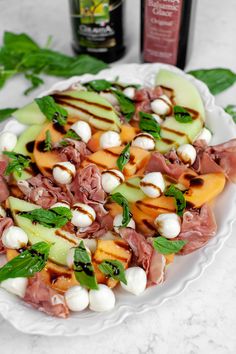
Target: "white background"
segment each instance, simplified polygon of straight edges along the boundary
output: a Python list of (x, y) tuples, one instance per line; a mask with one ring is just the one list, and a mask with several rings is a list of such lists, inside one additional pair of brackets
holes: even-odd
[[(213, 263), (206, 271), (202, 277), (193, 284), (180, 296), (166, 303), (155, 311), (140, 316), (129, 318), (120, 326), (91, 337), (59, 338), (53, 338), (21, 334), (11, 327), (7, 322), (0, 318), (0, 354), (31, 354), (94, 353), (98, 354), (117, 353), (134, 354), (138, 353), (185, 354), (211, 353), (218, 354), (236, 353), (236, 226), (233, 232)], [(221, 67), (226, 67), (236, 71), (236, 0), (199, 0), (196, 14), (195, 35), (192, 53), (186, 69)], [(71, 55), (71, 35), (67, 0), (0, 0), (0, 39), (5, 30), (28, 33), (41, 44), (45, 44), (48, 34), (53, 36), (53, 48)], [(139, 62), (139, 0), (126, 0), (127, 53), (121, 62)], [(21, 94), (28, 84), (20, 77), (11, 81), (0, 93), (0, 108), (20, 106), (30, 100)], [(216, 98), (217, 103), (223, 106), (230, 103), (236, 103), (236, 85)], [(45, 78), (45, 85), (39, 90), (44, 90), (58, 79), (52, 78)], [(34, 92), (33, 97), (39, 92)]]

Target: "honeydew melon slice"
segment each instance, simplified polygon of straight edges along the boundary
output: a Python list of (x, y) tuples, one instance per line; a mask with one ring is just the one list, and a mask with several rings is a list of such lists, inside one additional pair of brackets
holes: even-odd
[(39, 125), (43, 124), (46, 120), (46, 118), (44, 114), (42, 113), (37, 104), (34, 100), (33, 102), (22, 107), (17, 110), (12, 114), (20, 123), (28, 125)]
[(130, 178), (126, 181), (118, 186), (112, 193), (121, 193), (130, 203), (134, 203), (139, 200), (141, 200), (145, 198), (145, 194), (143, 192), (140, 188), (140, 182), (141, 178), (139, 177), (132, 177), (134, 178)]

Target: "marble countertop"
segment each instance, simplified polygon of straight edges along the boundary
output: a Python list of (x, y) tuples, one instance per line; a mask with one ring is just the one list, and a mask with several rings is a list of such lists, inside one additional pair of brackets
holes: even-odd
[[(123, 324), (118, 327), (90, 337), (60, 338), (54, 337), (30, 336), (18, 332), (0, 317), (0, 354), (32, 354), (91, 353), (96, 352), (97, 354), (116, 353), (134, 354), (138, 353), (189, 354), (207, 353), (222, 354), (236, 353), (236, 261), (236, 239), (234, 235), (236, 231), (236, 225), (234, 225), (233, 232), (211, 266), (206, 270), (203, 276), (188, 287), (183, 294), (164, 304), (155, 311), (149, 312), (139, 317), (128, 318)], [(193, 50), (186, 69), (218, 67), (226, 67), (236, 71), (236, 43), (235, 39), (236, 27), (235, 17), (236, 5), (235, 0), (228, 0), (224, 2), (220, 0), (200, 0), (198, 4), (196, 16), (195, 35)], [(53, 47), (66, 53), (71, 53), (70, 40), (70, 29), (67, 0), (6, 0), (0, 0), (0, 38), (4, 30), (28, 33), (40, 43), (44, 45), (49, 34), (53, 36)], [(126, 17), (127, 29), (127, 55), (119, 62), (139, 62), (139, 56), (139, 0), (127, 0), (127, 15), (132, 12), (132, 17)], [(10, 82), (0, 93), (0, 108), (8, 106), (19, 106), (28, 101), (22, 94), (27, 85), (23, 78), (18, 77)], [(236, 103), (236, 85), (216, 98), (217, 103), (224, 106), (230, 103)], [(58, 79), (52, 78), (45, 78), (45, 84), (40, 90), (46, 89)]]

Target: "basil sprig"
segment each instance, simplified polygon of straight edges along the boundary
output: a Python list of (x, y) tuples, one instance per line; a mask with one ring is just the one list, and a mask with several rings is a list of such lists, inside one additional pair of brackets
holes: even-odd
[(178, 105), (174, 106), (174, 116), (177, 121), (181, 123), (191, 123), (193, 120), (192, 116), (190, 114), (187, 110), (180, 106), (176, 106)]
[(146, 132), (150, 134), (156, 139), (160, 139), (160, 132), (161, 128), (157, 121), (155, 120), (151, 114), (147, 113), (140, 111), (142, 112), (139, 112), (140, 119), (139, 126), (141, 130)]
[(129, 205), (127, 199), (120, 193), (118, 192), (111, 195), (111, 199), (122, 207), (123, 209), (122, 218), (123, 216), (122, 223), (121, 227), (126, 227), (129, 223), (131, 219), (132, 215), (130, 211)]
[(69, 129), (65, 135), (64, 134), (64, 138), (70, 138), (74, 140), (80, 141), (81, 139), (81, 138), (73, 129)]
[(85, 286), (89, 289), (93, 289), (97, 290), (98, 286), (93, 266), (91, 260), (91, 258), (86, 249), (83, 241), (79, 242), (79, 246), (75, 248), (74, 259), (74, 270), (77, 281), (79, 282), (81, 286)]
[(231, 114), (231, 116), (235, 123), (236, 123), (236, 105), (228, 105), (228, 106), (224, 108), (225, 112), (229, 114), (230, 116)]
[(47, 152), (52, 150), (52, 141), (51, 134), (49, 130), (48, 131), (47, 129), (46, 134), (44, 145), (44, 151), (46, 151)]
[(108, 260), (103, 260), (99, 265), (98, 267), (102, 273), (116, 280), (118, 280), (122, 282), (127, 285), (127, 280), (125, 276), (125, 270), (123, 265), (120, 261), (107, 259)]
[(36, 98), (35, 100), (42, 113), (45, 115), (48, 120), (52, 122), (57, 123), (62, 126), (66, 124), (68, 113), (65, 109), (57, 104), (51, 96), (45, 96), (41, 98)]
[(10, 162), (9, 162), (7, 167), (5, 171), (5, 175), (9, 175), (14, 172), (20, 177), (21, 177), (23, 170), (29, 167), (31, 161), (30, 157), (26, 156), (22, 154), (17, 153), (13, 152), (5, 151), (2, 153), (10, 158)]
[(18, 109), (16, 108), (6, 108), (4, 109), (0, 109), (0, 122), (1, 122), (10, 117), (14, 111), (15, 112)]
[(135, 106), (134, 102), (127, 97), (122, 91), (115, 89), (117, 90), (111, 90), (112, 92), (116, 97), (119, 103), (121, 112), (124, 116), (127, 122), (129, 122), (132, 118), (135, 112)]
[(181, 216), (183, 215), (183, 212), (186, 207), (186, 201), (184, 197), (184, 194), (172, 184), (172, 185), (168, 186), (170, 187), (164, 192), (165, 196), (167, 196), (174, 197), (175, 199), (176, 206), (177, 212), (178, 215)]
[(123, 170), (125, 165), (129, 162), (130, 158), (130, 148), (131, 144), (129, 143), (128, 143), (121, 153), (117, 160), (117, 165), (119, 169), (120, 170), (122, 171)]
[(99, 79), (97, 80), (93, 80), (86, 83), (85, 86), (86, 86), (90, 89), (98, 92), (108, 90), (112, 88), (112, 83), (104, 79)]
[(154, 238), (153, 242), (153, 246), (155, 250), (164, 255), (173, 254), (173, 253), (177, 253), (185, 246), (187, 242), (183, 240), (175, 240), (171, 241), (167, 239), (164, 237), (159, 236), (159, 237)]
[(24, 277), (28, 278), (34, 276), (34, 274), (41, 271), (45, 267), (48, 257), (51, 245), (45, 242), (40, 242), (35, 244), (4, 265), (0, 270), (0, 282), (10, 278)]
[(19, 215), (30, 220), (34, 223), (38, 223), (48, 228), (60, 228), (64, 226), (67, 222), (71, 220), (72, 216), (71, 210), (69, 208), (65, 207), (57, 207), (46, 210), (42, 208), (36, 209), (29, 211), (20, 212)]

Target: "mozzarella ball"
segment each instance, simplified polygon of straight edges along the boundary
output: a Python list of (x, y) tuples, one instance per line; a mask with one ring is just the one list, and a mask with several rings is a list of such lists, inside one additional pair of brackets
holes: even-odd
[(107, 100), (108, 102), (114, 106), (118, 106), (119, 104), (119, 103), (115, 95), (109, 92), (100, 92), (100, 96), (101, 96)]
[(151, 108), (154, 113), (162, 116), (165, 115), (169, 114), (171, 112), (171, 108), (172, 104), (169, 98), (165, 95), (161, 95), (160, 97), (156, 99), (151, 102)]
[(66, 202), (58, 202), (54, 204), (50, 207), (50, 209), (58, 207), (64, 207), (70, 209), (69, 203), (68, 205)]
[(73, 205), (72, 212), (72, 216), (71, 223), (76, 226), (81, 228), (85, 228), (89, 226), (94, 222), (96, 218), (96, 214), (93, 208), (85, 204), (81, 203), (77, 203)]
[(7, 151), (11, 151), (15, 148), (17, 141), (17, 137), (14, 133), (8, 132), (7, 131), (0, 134), (0, 152)]
[(89, 303), (89, 297), (88, 290), (78, 285), (79, 286), (74, 286), (68, 289), (65, 293), (65, 300), (68, 307), (71, 311), (82, 311), (88, 307)]
[(155, 220), (155, 224), (160, 235), (169, 239), (170, 239), (174, 238), (178, 236), (181, 230), (181, 223), (180, 219), (177, 214), (173, 213), (167, 213), (163, 214), (160, 214)]
[(106, 193), (110, 193), (123, 182), (124, 182), (125, 179), (123, 174), (121, 171), (114, 169), (110, 169), (112, 170), (107, 170), (102, 172), (102, 181), (101, 179), (102, 186), (104, 190)]
[(9, 292), (18, 296), (22, 298), (25, 296), (26, 289), (28, 284), (28, 280), (27, 278), (19, 277), (17, 278), (10, 278), (5, 280), (1, 282), (1, 287)]
[[(118, 234), (119, 232), (119, 228), (123, 226), (122, 225), (123, 215), (121, 214), (117, 214), (114, 219), (113, 221), (113, 225), (114, 229)], [(135, 226), (135, 222), (132, 217), (126, 227), (128, 227), (134, 229), (135, 229), (136, 225)]]
[(152, 114), (152, 116), (158, 124), (162, 124), (163, 123), (163, 119), (158, 115), (156, 114)]
[(133, 100), (135, 96), (136, 89), (133, 87), (128, 87), (123, 90), (123, 94), (129, 98), (129, 99)]
[(97, 240), (95, 239), (91, 239), (85, 238), (87, 239), (82, 239), (86, 248), (87, 249), (89, 253), (94, 253), (96, 251), (97, 247)]
[(76, 172), (75, 166), (72, 163), (68, 162), (60, 162), (53, 166), (53, 176), (56, 182), (60, 184), (70, 184), (75, 176)]
[(103, 149), (119, 146), (120, 146), (122, 142), (121, 143), (120, 135), (116, 132), (112, 131), (108, 131), (104, 133), (103, 133), (100, 138), (100, 147)]
[(19, 227), (15, 226), (10, 226), (9, 228), (5, 229), (2, 235), (2, 241), (3, 245), (7, 248), (15, 249), (19, 249), (22, 248), (27, 245), (28, 241), (28, 236), (25, 232), (24, 230)]
[(0, 205), (0, 217), (6, 217), (6, 212), (4, 208)]
[(115, 307), (115, 296), (112, 290), (107, 286), (103, 284), (99, 284), (98, 289), (99, 290), (90, 290), (89, 293), (89, 304), (90, 302), (89, 308), (93, 311), (99, 312), (108, 311)]
[[(73, 248), (70, 248), (67, 254), (67, 255), (66, 259), (68, 268), (73, 269), (74, 265), (74, 256), (76, 247), (71, 247)], [(86, 246), (86, 244), (85, 246), (86, 250), (89, 255), (91, 256), (91, 252), (90, 251)], [(85, 244), (85, 242), (83, 243)], [(82, 242), (82, 239), (81, 240)]]
[(205, 141), (208, 146), (212, 138), (212, 134), (209, 129), (208, 129), (205, 127), (204, 127), (198, 136), (196, 140), (203, 140)]
[(71, 129), (80, 137), (83, 142), (88, 143), (89, 140), (91, 139), (92, 133), (90, 126), (87, 122), (82, 121), (78, 121), (72, 125), (70, 129)]
[(146, 272), (140, 267), (132, 267), (125, 270), (125, 274), (127, 282), (127, 285), (122, 282), (120, 283), (123, 289), (137, 296), (144, 292), (146, 288), (147, 283), (147, 279)]
[(159, 172), (152, 172), (145, 175), (140, 182), (140, 187), (145, 194), (149, 197), (152, 198), (156, 198), (160, 196), (163, 192), (165, 188), (165, 182), (163, 177), (161, 173)]
[(139, 133), (141, 134), (136, 135), (133, 140), (132, 142), (132, 146), (144, 149), (145, 150), (154, 150), (155, 146), (155, 141), (154, 137), (150, 134), (146, 133)]
[(180, 145), (177, 149), (177, 153), (178, 157), (182, 160), (182, 162), (186, 164), (191, 165), (195, 162), (196, 156), (197, 155), (196, 150), (191, 144), (182, 144), (184, 145)]

